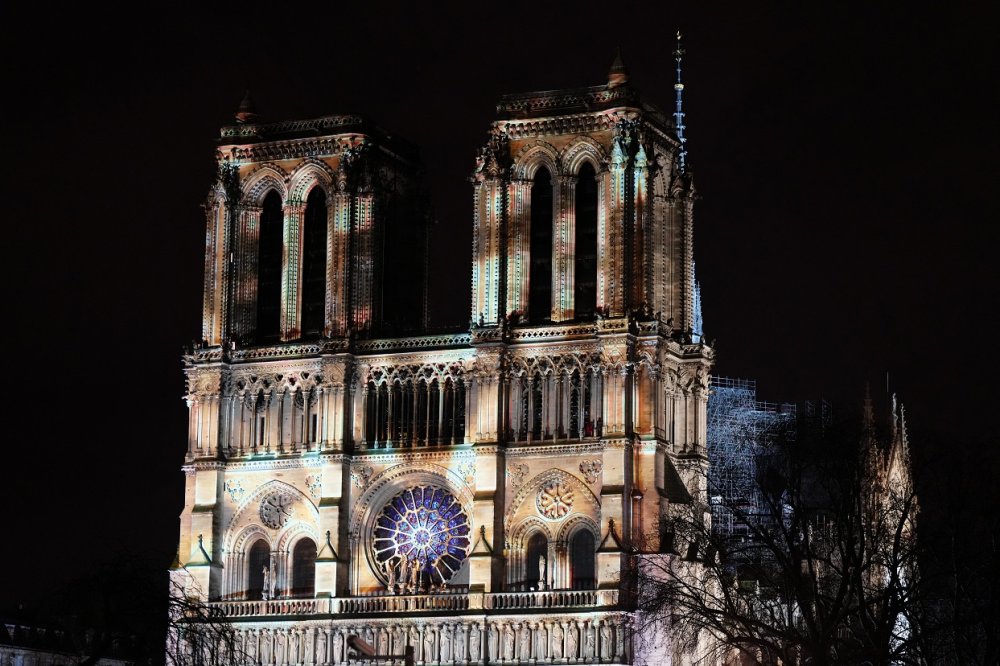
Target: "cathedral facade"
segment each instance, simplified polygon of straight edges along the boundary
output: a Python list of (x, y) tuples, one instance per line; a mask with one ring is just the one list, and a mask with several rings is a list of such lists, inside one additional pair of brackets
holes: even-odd
[(503, 96), (472, 173), (472, 284), (467, 331), (426, 334), (426, 228), (416, 151), (357, 116), (331, 116), (303, 121), (260, 123), (247, 104), (218, 142), (219, 177), (208, 198), (202, 342), (185, 355), (189, 425), (178, 557), (172, 580), (234, 630), (241, 662), (266, 665), (341, 665), (351, 659), (350, 637), (360, 637), (380, 656), (411, 654), (422, 664), (537, 663), (642, 663), (635, 638), (629, 573), (637, 557), (665, 549), (664, 523), (674, 510), (707, 503), (706, 406), (713, 351), (695, 332), (699, 317), (693, 266), (693, 185), (683, 166), (678, 114), (665, 114), (640, 96), (618, 60), (605, 84), (585, 88)]

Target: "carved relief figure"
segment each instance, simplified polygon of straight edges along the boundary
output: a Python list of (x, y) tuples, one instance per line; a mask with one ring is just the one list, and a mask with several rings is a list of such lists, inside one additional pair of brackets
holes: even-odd
[(470, 661), (480, 661), (481, 659), (480, 630), (478, 626), (472, 626), (469, 630), (469, 641)]
[(504, 629), (504, 654), (503, 658), (508, 659), (514, 659), (515, 634), (514, 631), (510, 625), (506, 625)]
[(300, 645), (300, 634), (299, 630), (292, 630), (290, 637), (289, 654), (288, 659), (289, 663), (294, 664), (300, 663), (300, 655), (299, 651)]
[(445, 662), (451, 660), (451, 651), (452, 645), (451, 628), (446, 625), (440, 630), (440, 661)]
[(316, 639), (316, 663), (321, 666), (328, 663), (330, 660), (327, 653), (327, 636), (325, 630), (320, 630)]
[(578, 635), (576, 626), (572, 623), (570, 623), (567, 629), (567, 640), (566, 657), (569, 659), (574, 659), (578, 657)]
[(539, 660), (545, 659), (547, 656), (546, 644), (548, 631), (544, 624), (536, 626), (535, 633), (535, 658)]
[(600, 629), (601, 640), (600, 645), (601, 658), (607, 660), (611, 658), (611, 630), (609, 624), (603, 623)]
[(563, 646), (564, 632), (562, 626), (558, 623), (554, 625), (552, 633), (552, 655), (553, 659), (561, 659), (563, 656)]
[(531, 656), (531, 627), (526, 623), (522, 626), (520, 638), (519, 656), (521, 660), (528, 660)]
[(595, 657), (595, 636), (593, 627), (587, 627), (583, 629), (585, 638), (584, 643), (584, 658), (589, 659)]
[(495, 660), (498, 658), (498, 630), (496, 626), (492, 625), (488, 628), (488, 659)]
[(343, 638), (339, 631), (334, 633), (333, 640), (333, 654), (330, 661), (334, 663), (340, 663), (342, 660), (342, 656)]
[(272, 651), (272, 636), (268, 630), (262, 630), (260, 640), (260, 645), (261, 663), (266, 665), (272, 663), (271, 657)]
[(285, 633), (281, 631), (277, 631), (275, 637), (275, 663), (280, 665), (286, 663), (286, 649), (287, 637)]

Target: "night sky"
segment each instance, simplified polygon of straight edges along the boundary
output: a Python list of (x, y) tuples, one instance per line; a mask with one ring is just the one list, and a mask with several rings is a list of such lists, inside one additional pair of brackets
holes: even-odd
[[(542, 3), (476, 3), (473, 13), (430, 13), (365, 2), (363, 14), (346, 14), (339, 4), (279, 5), (215, 16), (163, 6), (152, 23), (125, 16), (18, 14), (8, 7), (2, 30), (5, 267), (8, 295), (5, 428), (2, 485), (6, 518), (0, 542), (0, 606), (35, 598), (118, 557), (136, 557), (165, 570), (174, 555), (182, 500), (186, 418), (180, 346), (200, 336), (204, 219), (200, 208), (214, 176), (214, 141), (250, 87), (263, 121), (359, 112), (420, 146), (438, 220), (431, 237), (433, 313), (437, 324), (466, 321), (471, 253), (471, 170), (501, 93), (602, 84), (619, 43), (634, 85), (668, 112), (673, 104), (673, 34), (685, 32), (685, 103), (691, 164), (702, 199), (696, 207), (695, 253), (703, 294), (705, 331), (717, 344), (719, 375), (757, 379), (761, 398), (780, 402), (823, 397), (854, 407), (869, 381), (878, 396), (889, 386), (904, 400), (917, 457), (931, 467), (970, 454), (975, 473), (992, 480), (986, 447), (997, 446), (1000, 370), (997, 365), (997, 182), (995, 14), (954, 3), (933, 16), (907, 3), (892, 11), (769, 9), (757, 2), (696, 9), (651, 1), (647, 7), (581, 2), (545, 9)], [(975, 497), (994, 501), (996, 482)]]

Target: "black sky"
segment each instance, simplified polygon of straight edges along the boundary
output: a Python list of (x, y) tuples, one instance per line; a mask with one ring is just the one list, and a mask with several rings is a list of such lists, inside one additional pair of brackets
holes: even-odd
[(420, 146), (437, 213), (432, 250), (434, 313), (439, 322), (467, 319), (471, 232), (470, 170), (501, 93), (600, 84), (620, 43), (635, 85), (664, 108), (673, 102), (673, 33), (686, 32), (685, 91), (690, 160), (702, 198), (696, 209), (696, 253), (707, 335), (717, 341), (719, 375), (757, 378), (762, 399), (791, 401), (823, 396), (846, 404), (860, 399), (866, 382), (883, 391), (885, 376), (907, 405), (911, 435), (927, 459), (946, 459), (949, 448), (997, 446), (997, 262), (996, 17), (987, 7), (952, 3), (938, 14), (901, 4), (897, 9), (770, 7), (764, 4), (578, 3), (480, 3), (452, 13), (365, 3), (360, 11), (331, 4), (233, 8), (225, 17), (161, 5), (152, 20), (129, 15), (57, 14), (54, 7), (9, 9), (2, 30), (4, 223), (8, 302), (6, 434), (2, 474), (7, 516), (0, 558), (0, 601), (30, 599), (124, 552), (167, 566), (176, 546), (186, 429), (179, 347), (199, 335), (204, 219), (199, 207), (212, 180), (214, 140), (249, 85), (265, 121), (359, 112)]

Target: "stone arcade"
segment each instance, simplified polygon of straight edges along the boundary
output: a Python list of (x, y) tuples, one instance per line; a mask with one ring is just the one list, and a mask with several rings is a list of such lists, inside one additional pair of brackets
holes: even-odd
[[(692, 244), (694, 190), (681, 158), (680, 114), (666, 115), (640, 96), (617, 59), (606, 85), (504, 96), (473, 171), (472, 325), (462, 333), (404, 334), (426, 323), (425, 257), (427, 237), (414, 150), (355, 115), (263, 124), (245, 103), (234, 126), (223, 128), (218, 151), (219, 178), (208, 199), (202, 343), (185, 356), (190, 424), (185, 466), (186, 490), (174, 580), (236, 630), (243, 661), (256, 664), (345, 664), (348, 635), (359, 635), (383, 654), (399, 654), (409, 645), (422, 664), (511, 663), (647, 663), (632, 635), (627, 572), (638, 556), (664, 548), (663, 521), (677, 506), (706, 504), (706, 405), (713, 350), (699, 340)], [(678, 648), (669, 654), (676, 664), (687, 660)]]

